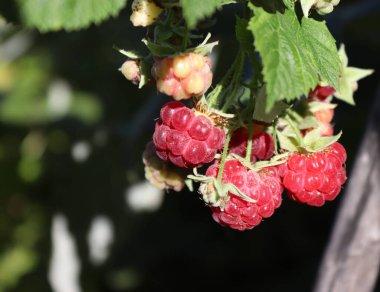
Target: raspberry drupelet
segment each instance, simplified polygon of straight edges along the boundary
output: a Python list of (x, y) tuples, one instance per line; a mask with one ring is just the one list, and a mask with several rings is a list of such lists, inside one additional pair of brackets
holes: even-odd
[(157, 59), (152, 68), (152, 76), (156, 79), (158, 91), (172, 97), (176, 100), (188, 99), (195, 96), (199, 96), (205, 93), (211, 85), (213, 75), (211, 69), (211, 60), (203, 55), (194, 53), (189, 53), (176, 56), (172, 58)]

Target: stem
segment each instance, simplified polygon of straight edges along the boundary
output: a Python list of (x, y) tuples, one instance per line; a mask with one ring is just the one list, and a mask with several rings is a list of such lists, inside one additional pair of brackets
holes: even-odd
[(253, 76), (250, 86), (253, 89), (257, 89), (261, 87), (263, 77), (261, 71), (262, 73), (262, 65), (256, 58), (254, 51), (250, 51), (249, 53), (248, 51), (249, 58), (252, 64), (253, 70)]
[(221, 184), (222, 181), (222, 177), (224, 169), (226, 159), (228, 151), (228, 149), (231, 137), (234, 129), (231, 129), (228, 133), (226, 137), (226, 139), (223, 150), (221, 161), (218, 174), (217, 179)]
[(226, 93), (223, 89), (230, 86), (231, 82), (229, 82), (232, 77), (233, 79), (233, 74), (235, 70), (236, 66), (237, 67), (240, 56), (240, 49), (233, 63), (217, 86), (208, 94), (208, 102), (209, 106), (213, 108), (217, 108), (220, 103), (223, 99)]
[(185, 33), (182, 43), (182, 47), (183, 51), (185, 51), (189, 44), (189, 31), (187, 26), (185, 26)]
[(168, 9), (168, 13), (166, 18), (164, 22), (163, 21), (164, 26), (168, 26), (172, 20), (174, 15), (174, 13), (172, 9)]
[(245, 159), (250, 162), (251, 160), (252, 147), (253, 133), (253, 122), (249, 122), (248, 125), (248, 133), (247, 146), (246, 155)]
[(273, 126), (273, 134), (274, 144), (275, 150), (275, 154), (278, 155), (278, 143), (277, 130), (276, 126), (277, 122), (277, 118), (274, 122), (272, 128)]
[(285, 118), (294, 132), (296, 136), (297, 141), (301, 146), (305, 146), (303, 140), (302, 136), (299, 130), (294, 123), (290, 117), (288, 113), (285, 117)]
[(230, 92), (228, 92), (229, 96), (228, 96), (224, 105), (221, 110), (222, 112), (226, 112), (228, 109), (230, 105), (235, 98), (240, 86), (240, 79), (241, 79), (244, 62), (244, 54), (243, 52), (240, 48), (238, 54), (237, 59), (236, 68), (234, 68), (234, 73), (231, 82), (231, 88)]

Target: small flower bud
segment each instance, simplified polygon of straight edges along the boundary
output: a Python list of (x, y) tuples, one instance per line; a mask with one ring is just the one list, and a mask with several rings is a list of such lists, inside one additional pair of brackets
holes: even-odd
[(335, 6), (336, 6), (339, 4), (340, 0), (317, 0), (315, 4), (315, 8), (318, 13), (322, 15), (328, 14), (332, 12)]
[(124, 62), (119, 70), (126, 78), (127, 79), (131, 81), (132, 83), (137, 85), (140, 81), (141, 77), (141, 70), (137, 60), (129, 60), (125, 62)]

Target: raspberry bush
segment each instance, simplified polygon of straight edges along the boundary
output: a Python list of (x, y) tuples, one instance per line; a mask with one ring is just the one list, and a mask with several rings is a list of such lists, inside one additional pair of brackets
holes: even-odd
[[(148, 27), (143, 41), (148, 50), (148, 54), (118, 49), (127, 58), (120, 68), (121, 73), (129, 80), (140, 87), (147, 85), (154, 86), (162, 99), (167, 99), (159, 114), (150, 118), (156, 122), (152, 139), (144, 153), (144, 162), (147, 180), (161, 189), (180, 191), (186, 184), (190, 189), (197, 188), (200, 197), (210, 209), (212, 217), (220, 225), (239, 230), (252, 229), (265, 219), (270, 218), (281, 204), (284, 192), (293, 201), (319, 207), (339, 196), (346, 179), (345, 163), (347, 158), (345, 149), (338, 141), (342, 133), (334, 127), (333, 121), (337, 99), (354, 105), (353, 93), (358, 89), (357, 81), (373, 71), (348, 67), (348, 60), (343, 44), (339, 49), (325, 22), (320, 21), (321, 16), (332, 12), (340, 2), (333, 0), (283, 0), (282, 7), (277, 7), (271, 0), (259, 5), (249, 0), (234, 1), (214, 0), (133, 0), (131, 20), (134, 26)], [(210, 42), (211, 34), (201, 36), (198, 24), (202, 24), (203, 29), (213, 22), (201, 22), (226, 4), (232, 5), (240, 2), (235, 26), (237, 50), (235, 58), (220, 80), (213, 80), (213, 48), (218, 45), (218, 41)], [(243, 72), (248, 65), (252, 68), (253, 73), (248, 80)]]

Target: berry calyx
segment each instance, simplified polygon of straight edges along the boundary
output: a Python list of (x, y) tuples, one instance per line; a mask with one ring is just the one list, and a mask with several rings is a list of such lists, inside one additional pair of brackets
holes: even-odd
[[(228, 159), (225, 163), (222, 178), (222, 183), (226, 184), (231, 183), (253, 201), (248, 201), (231, 192), (228, 193), (228, 199), (224, 198), (225, 203), (220, 206), (211, 206), (212, 216), (215, 221), (223, 226), (227, 226), (233, 229), (242, 230), (252, 229), (260, 223), (262, 219), (271, 217), (276, 209), (281, 205), (283, 188), (281, 184), (281, 180), (276, 168), (270, 167), (264, 169), (258, 172), (248, 169), (237, 160), (233, 159)], [(209, 167), (206, 172), (207, 176), (216, 178), (219, 171), (219, 161)]]
[(218, 150), (222, 148), (226, 139), (225, 132), (220, 128), (215, 126), (212, 120), (204, 114), (186, 107), (181, 102), (169, 102), (161, 108), (160, 118), (156, 123), (156, 127), (153, 137), (153, 141), (157, 149), (157, 154), (162, 160), (170, 162), (177, 166), (187, 168), (198, 167), (213, 160)]
[(283, 184), (288, 193), (290, 198), (298, 202), (305, 203), (312, 206), (320, 206), (324, 205), (325, 201), (333, 201), (340, 192), (342, 184), (346, 181), (346, 172), (344, 166), (347, 157), (346, 152), (343, 146), (336, 142), (319, 152), (304, 154), (295, 153), (290, 156), (287, 162), (283, 180)]
[(152, 76), (156, 79), (158, 91), (167, 95), (171, 96), (176, 100), (188, 99), (195, 96), (199, 96), (205, 93), (211, 85), (212, 79), (211, 62), (209, 58), (199, 54), (192, 53), (178, 55), (172, 58), (156, 59), (156, 60), (152, 68)]

